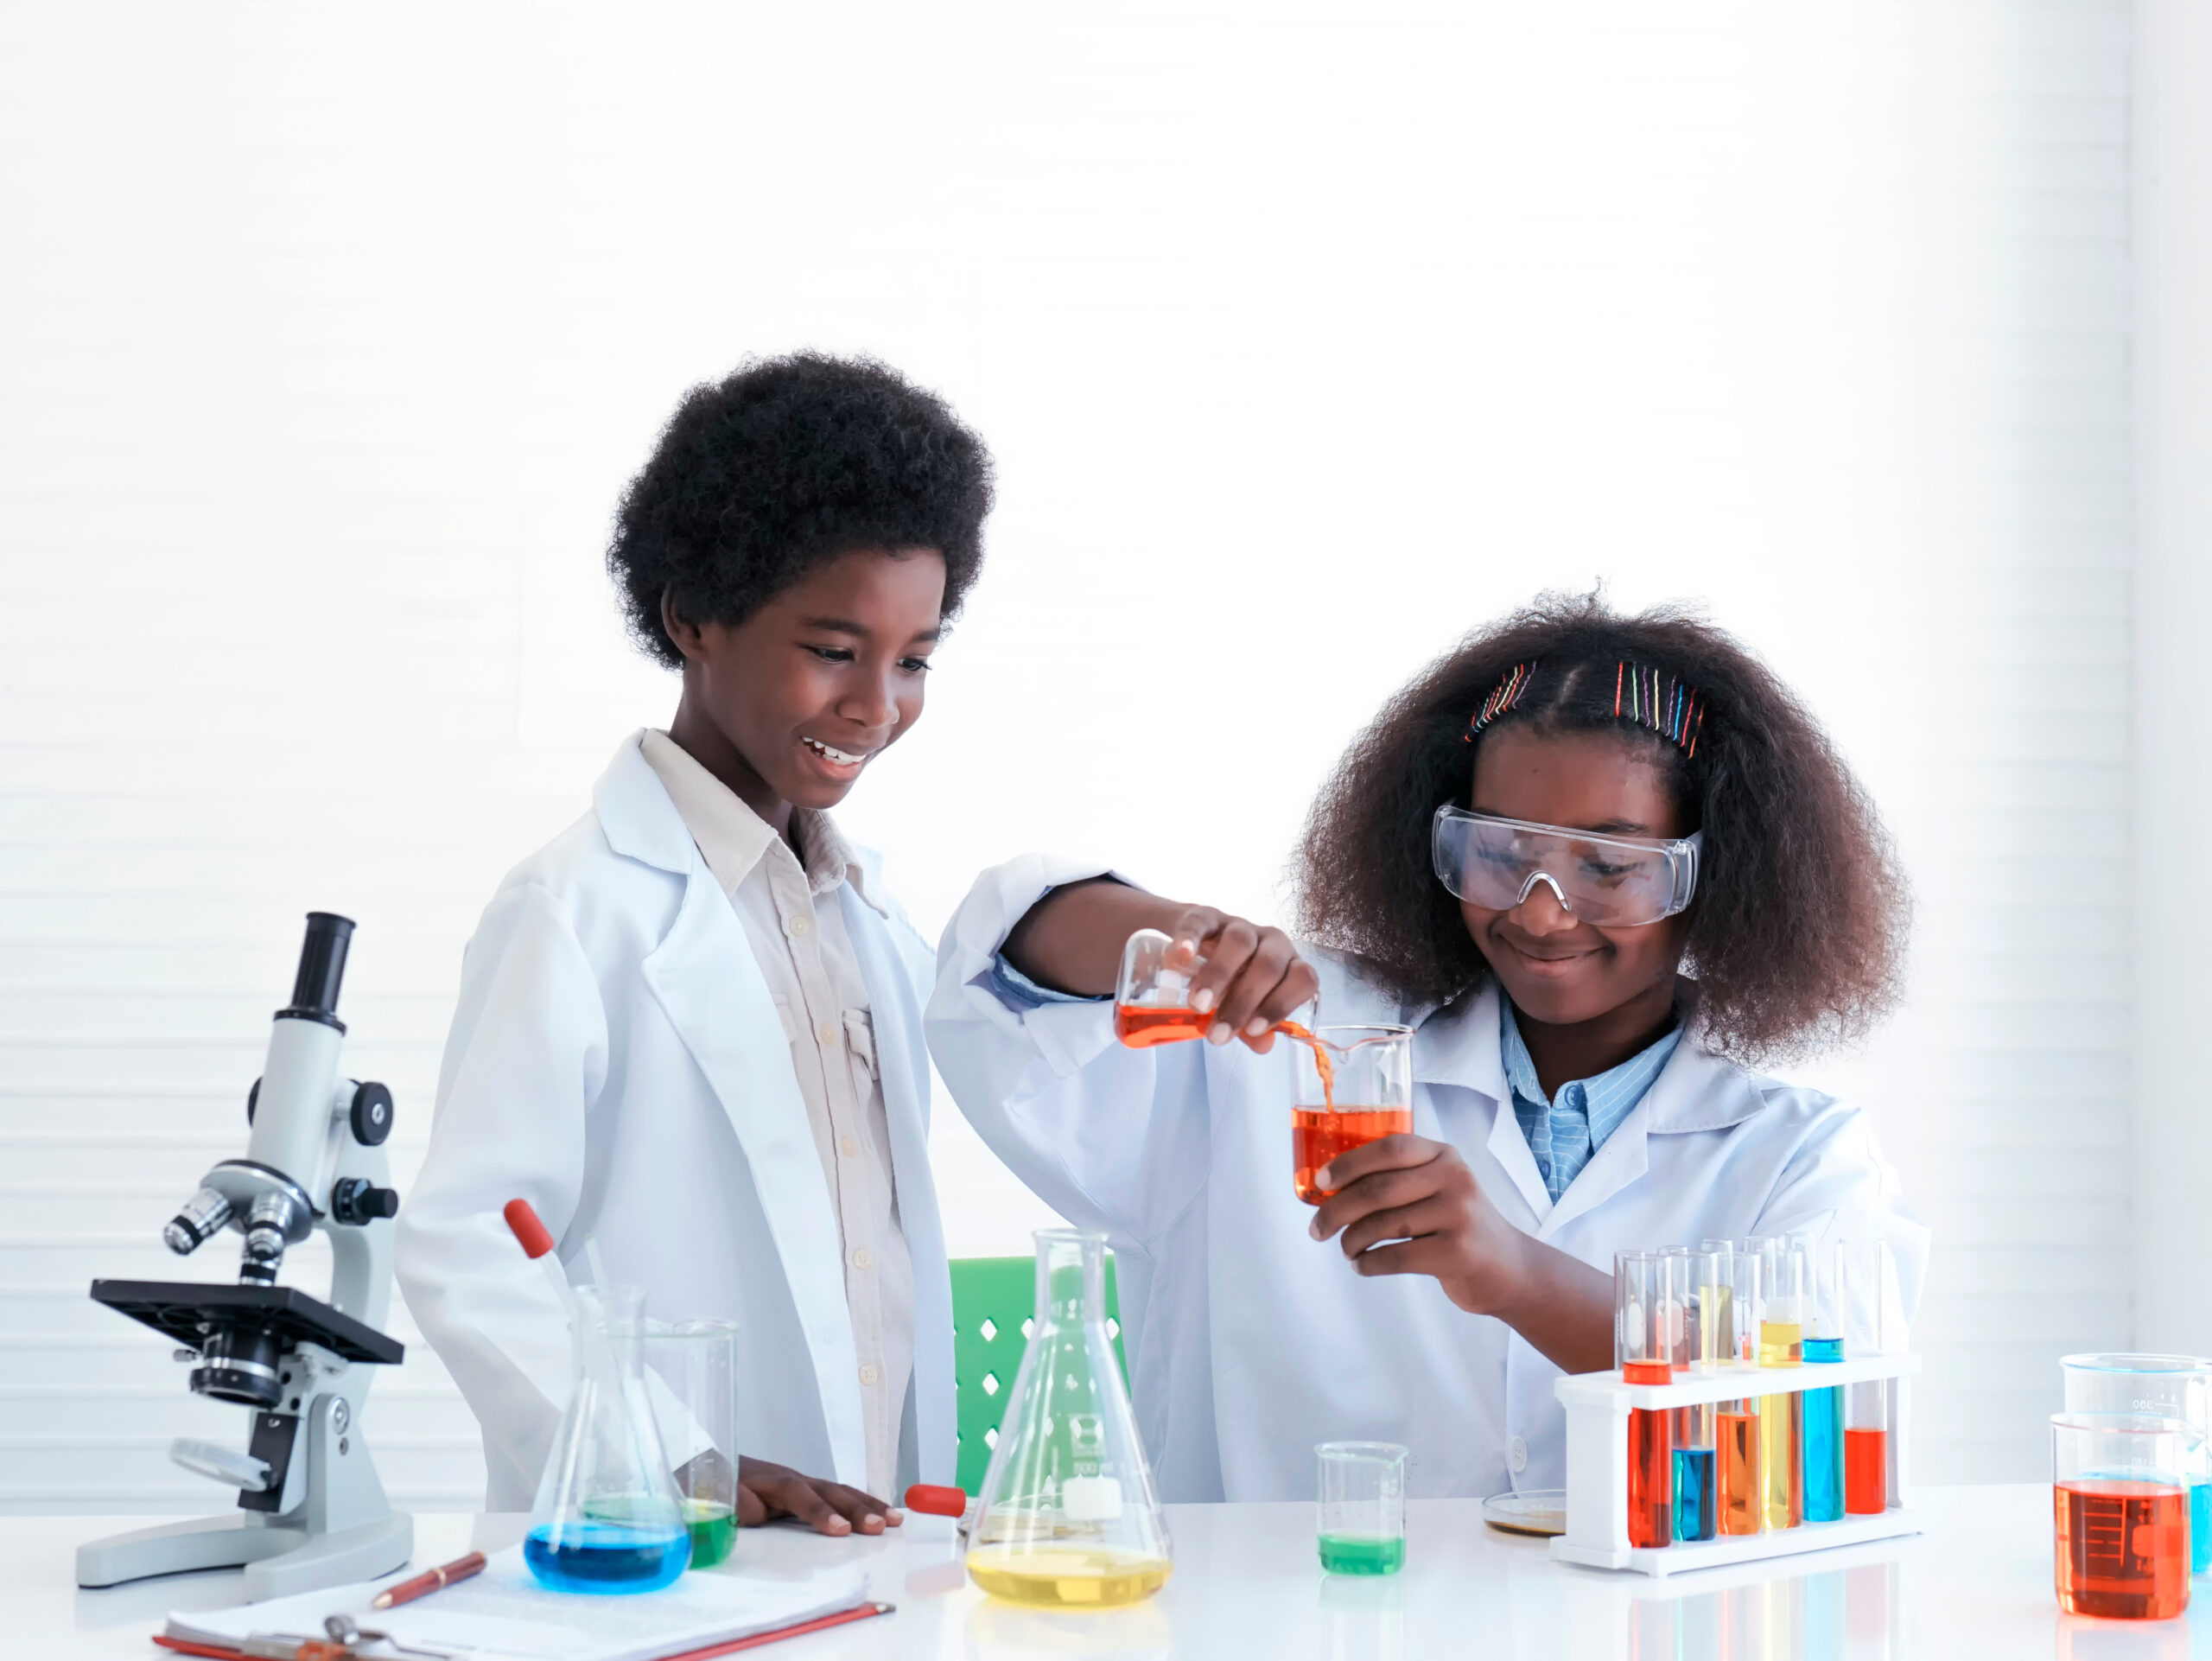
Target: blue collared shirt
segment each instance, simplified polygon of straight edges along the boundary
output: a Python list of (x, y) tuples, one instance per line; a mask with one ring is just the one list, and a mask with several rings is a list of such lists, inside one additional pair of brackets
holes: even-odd
[(1597, 1150), (1644, 1096), (1672, 1054), (1682, 1032), (1679, 1023), (1644, 1049), (1597, 1077), (1565, 1083), (1554, 1101), (1546, 1096), (1516, 1021), (1510, 999), (1501, 996), (1501, 1051), (1515, 1113), (1552, 1200), (1556, 1202)]

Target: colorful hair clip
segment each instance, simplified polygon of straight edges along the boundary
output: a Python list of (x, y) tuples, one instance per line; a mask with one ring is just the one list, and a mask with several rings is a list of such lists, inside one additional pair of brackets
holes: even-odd
[(1474, 736), (1493, 721), (1513, 709), (1530, 684), (1536, 661), (1516, 665), (1503, 681), (1491, 691), (1471, 722), (1468, 732), (1463, 735), (1463, 742), (1471, 742)]
[(1624, 661), (1618, 665), (1614, 715), (1643, 726), (1676, 743), (1694, 758), (1704, 714), (1702, 695), (1671, 675), (1662, 678), (1659, 671), (1627, 665)]

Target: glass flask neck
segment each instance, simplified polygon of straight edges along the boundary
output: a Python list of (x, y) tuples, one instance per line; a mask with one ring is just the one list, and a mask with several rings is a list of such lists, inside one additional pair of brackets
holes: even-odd
[(1034, 1306), (1040, 1323), (1069, 1324), (1084, 1321), (1104, 1321), (1103, 1267), (1106, 1237), (1101, 1233), (1066, 1229), (1038, 1231), (1033, 1237), (1037, 1247)]

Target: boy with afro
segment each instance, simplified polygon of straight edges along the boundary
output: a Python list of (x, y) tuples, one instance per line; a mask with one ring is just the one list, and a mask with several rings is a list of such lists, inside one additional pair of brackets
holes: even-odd
[(509, 1234), (502, 1207), (525, 1199), (548, 1228), (569, 1277), (644, 1288), (649, 1319), (738, 1322), (739, 1450), (715, 1449), (663, 1410), (668, 1457), (690, 1493), (726, 1492), (746, 1524), (788, 1514), (830, 1534), (875, 1533), (901, 1517), (889, 1499), (912, 1481), (950, 1482), (954, 1461), (950, 1286), (926, 1156), (929, 1071), (919, 1017), (933, 956), (882, 888), (874, 857), (844, 841), (830, 815), (872, 761), (919, 720), (933, 650), (976, 576), (993, 486), (986, 449), (939, 399), (873, 362), (800, 354), (756, 363), (687, 396), (621, 503), (608, 560), (638, 643), (682, 678), (673, 718), (624, 740), (583, 818), (502, 882), (467, 951), (427, 1160), (400, 1219), (397, 1272), (413, 1314), (480, 1420), (489, 1476), (488, 1510), (530, 1509), (569, 1388), (570, 1341), (562, 1300)]

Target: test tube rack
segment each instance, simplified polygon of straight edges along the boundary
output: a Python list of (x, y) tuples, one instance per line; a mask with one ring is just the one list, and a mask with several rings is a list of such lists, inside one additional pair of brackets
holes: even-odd
[[(1555, 1561), (1659, 1576), (1918, 1533), (1923, 1523), (1910, 1504), (1909, 1467), (1910, 1378), (1921, 1370), (1917, 1355), (1902, 1354), (1767, 1369), (1748, 1365), (1682, 1371), (1669, 1384), (1625, 1384), (1618, 1370), (1559, 1378), (1554, 1388), (1566, 1415), (1567, 1532), (1549, 1543)], [(1804, 1523), (1794, 1528), (1651, 1547), (1632, 1547), (1628, 1536), (1628, 1427), (1631, 1410), (1657, 1410), (1867, 1383), (1891, 1379), (1886, 1442), (1888, 1509), (1881, 1514), (1848, 1514), (1836, 1521)]]

